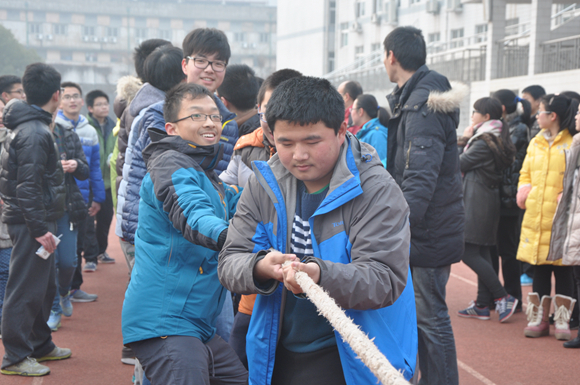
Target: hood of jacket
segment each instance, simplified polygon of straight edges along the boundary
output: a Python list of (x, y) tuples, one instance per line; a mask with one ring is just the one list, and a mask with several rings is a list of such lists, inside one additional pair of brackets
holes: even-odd
[(8, 129), (13, 130), (19, 125), (28, 121), (39, 120), (48, 125), (52, 124), (52, 115), (49, 113), (35, 106), (32, 106), (18, 99), (13, 99), (6, 104), (3, 115), (3, 123)]
[(113, 104), (113, 108), (116, 116), (119, 118), (121, 117), (125, 109), (132, 101), (139, 90), (143, 85), (140, 79), (134, 76), (129, 75), (120, 78), (117, 83), (116, 92), (117, 96)]
[(153, 104), (161, 100), (165, 100), (165, 92), (158, 89), (146, 82), (137, 92), (134, 98), (129, 106), (129, 112), (131, 115), (136, 117), (142, 109), (148, 107)]
[(260, 119), (258, 114), (254, 114), (256, 115), (251, 116), (248, 120), (241, 125), (239, 127), (239, 136), (241, 137), (245, 135), (249, 134), (253, 132), (257, 129), (261, 127), (260, 123)]
[(85, 116), (81, 115), (79, 115), (79, 121), (76, 126), (77, 127), (74, 127), (71, 121), (65, 117), (62, 111), (63, 110), (60, 110), (57, 115), (55, 121), (58, 124), (68, 129), (80, 130), (86, 127), (87, 126), (91, 126), (88, 120)]
[(223, 156), (223, 144), (219, 143), (212, 146), (200, 146), (192, 142), (185, 140), (178, 136), (169, 135), (165, 132), (154, 128), (148, 130), (152, 142), (143, 150), (143, 158), (146, 164), (166, 151), (173, 150), (186, 155), (194, 159), (204, 171), (211, 171), (216, 167), (219, 161)]
[(242, 149), (248, 147), (257, 147), (264, 148), (267, 140), (263, 133), (263, 129), (260, 127), (250, 133), (240, 137), (236, 143), (235, 148), (234, 146), (234, 151)]
[(388, 133), (388, 129), (380, 123), (379, 118), (375, 118), (370, 120), (362, 126), (362, 128), (357, 132), (356, 137), (359, 138), (363, 137), (366, 134), (374, 130), (380, 130)]

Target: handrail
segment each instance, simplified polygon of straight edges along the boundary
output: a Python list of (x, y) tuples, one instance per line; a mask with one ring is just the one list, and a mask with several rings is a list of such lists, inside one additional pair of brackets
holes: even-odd
[(547, 45), (561, 42), (570, 40), (579, 39), (580, 37), (580, 35), (576, 35), (572, 36), (561, 38), (543, 42), (540, 43), (540, 45)]

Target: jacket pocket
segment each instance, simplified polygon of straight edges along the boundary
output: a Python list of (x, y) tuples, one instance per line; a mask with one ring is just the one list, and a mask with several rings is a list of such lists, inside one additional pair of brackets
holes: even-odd
[(417, 137), (409, 141), (409, 147), (406, 154), (406, 169), (410, 168), (410, 160), (411, 150), (414, 155), (427, 155), (425, 149), (426, 149), (432, 146), (433, 142), (432, 138)]

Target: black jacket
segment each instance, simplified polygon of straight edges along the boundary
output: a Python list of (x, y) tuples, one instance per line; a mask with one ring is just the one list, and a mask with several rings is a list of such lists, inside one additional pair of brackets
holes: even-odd
[(66, 192), (66, 209), (69, 215), (69, 221), (74, 224), (78, 224), (87, 217), (87, 206), (76, 182), (75, 178), (79, 180), (85, 180), (89, 177), (90, 171), (80, 140), (74, 129), (56, 124), (53, 132), (62, 160), (77, 160), (77, 167), (74, 173), (64, 173), (65, 186)]
[(516, 149), (515, 161), (507, 168), (503, 171), (500, 189), (501, 205), (501, 216), (519, 216), (522, 210), (517, 205), (516, 198), (520, 173), (521, 168), (526, 155), (529, 142), (529, 129), (522, 121), (521, 116), (517, 116), (508, 122), (512, 142)]
[(402, 88), (396, 87), (392, 94), (387, 96), (392, 112), (389, 128), (388, 170), (400, 186), (410, 208), (411, 244), (411, 265), (421, 267), (441, 267), (461, 261), (464, 245), (464, 210), (456, 131), (459, 120), (459, 105), (465, 94), (465, 86), (452, 89), (448, 79), (422, 65)]
[(52, 121), (51, 114), (36, 107), (28, 105), (24, 102), (15, 100), (7, 105), (4, 111), (4, 125), (12, 131), (3, 145), (0, 161), (1, 168), (0, 177), (0, 193), (5, 204), (4, 210), (2, 214), (2, 221), (9, 224), (21, 224), (25, 223), (32, 237), (36, 238), (48, 233), (47, 223), (58, 220), (64, 214), (65, 202), (65, 190), (63, 172), (58, 152), (49, 126)]
[(261, 127), (259, 115), (257, 114), (256, 114), (251, 117), (245, 122), (241, 125), (239, 127), (239, 137), (241, 137), (250, 133), (254, 131), (258, 128)]

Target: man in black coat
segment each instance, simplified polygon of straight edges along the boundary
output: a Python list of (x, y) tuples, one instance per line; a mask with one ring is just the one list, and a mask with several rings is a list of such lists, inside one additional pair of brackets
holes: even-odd
[[(54, 236), (57, 221), (65, 212), (65, 187), (60, 157), (49, 127), (60, 102), (60, 74), (52, 67), (38, 62), (28, 66), (23, 77), (23, 86), (28, 97), (26, 103), (17, 99), (8, 103), (4, 111), (4, 125), (13, 132), (4, 143), (0, 160), (0, 192), (5, 205), (2, 215), (2, 221), (8, 224), (8, 231), (13, 244), (2, 318), (2, 339), (5, 349), (1, 370), (1, 374), (31, 376), (41, 376), (50, 373), (49, 368), (36, 362), (65, 359), (71, 356), (71, 349), (61, 349), (54, 345), (47, 322), (56, 290), (54, 251), (56, 247)], [(41, 245), (51, 254), (45, 259), (35, 254)]]
[(397, 84), (392, 94), (387, 96), (393, 115), (389, 123), (388, 170), (400, 186), (410, 208), (411, 244), (410, 259), (415, 291), (417, 309), (421, 384), (441, 384), (450, 385), (459, 384), (455, 343), (445, 300), (445, 289), (450, 273), (451, 264), (460, 262), (463, 252), (464, 212), (456, 130), (459, 120), (459, 104), (464, 95), (464, 87), (453, 88), (445, 77), (428, 69), (426, 65), (426, 46), (421, 31), (413, 27), (399, 27), (392, 31), (384, 40), (385, 55), (384, 62), (390, 80)]

